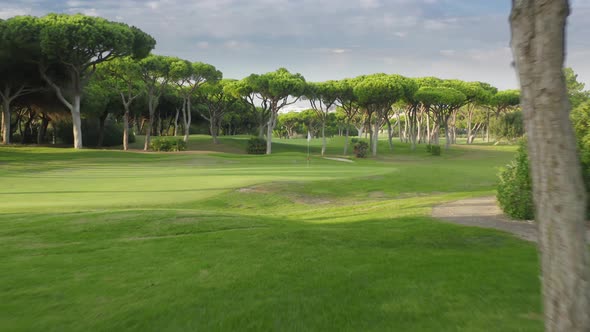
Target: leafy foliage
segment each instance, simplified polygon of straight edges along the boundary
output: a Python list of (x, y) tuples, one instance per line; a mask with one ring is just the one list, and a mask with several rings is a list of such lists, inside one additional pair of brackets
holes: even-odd
[(265, 154), (266, 152), (266, 140), (263, 138), (257, 137), (254, 137), (250, 138), (247, 144), (247, 153), (250, 154)]
[(154, 151), (166, 152), (170, 152), (185, 151), (187, 147), (183, 139), (172, 137), (157, 137), (152, 139), (150, 143), (150, 148)]
[(441, 146), (439, 145), (431, 145), (430, 152), (433, 156), (440, 156), (441, 154)]
[(368, 143), (364, 141), (358, 141), (358, 142), (354, 144), (353, 151), (356, 157), (359, 158), (364, 158), (368, 155), (367, 154), (369, 147)]
[(534, 209), (531, 177), (529, 171), (529, 164), (526, 141), (522, 140), (515, 159), (503, 168), (499, 175), (499, 183), (497, 189), (497, 199), (502, 210), (506, 214), (512, 218), (522, 220), (530, 220), (534, 219)]

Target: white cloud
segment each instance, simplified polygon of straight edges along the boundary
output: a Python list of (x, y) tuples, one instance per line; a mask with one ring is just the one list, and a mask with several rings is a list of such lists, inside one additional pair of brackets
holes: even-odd
[[(475, 78), (501, 86), (515, 85), (514, 74), (510, 64), (512, 57), (508, 48), (510, 33), (507, 19), (510, 9), (509, 1), (415, 0), (204, 0), (191, 1), (170, 0), (16, 0), (0, 7), (0, 19), (25, 14), (41, 15), (51, 12), (81, 12), (127, 23), (138, 27), (154, 36), (158, 43), (154, 52), (211, 63), (221, 69), (226, 77), (240, 78), (254, 72), (270, 71), (283, 66), (315, 80), (334, 79), (375, 72), (394, 72), (411, 76), (434, 75)], [(586, 35), (590, 27), (590, 0), (572, 0), (572, 12), (568, 24), (568, 64), (572, 64), (582, 80), (590, 81), (590, 69), (585, 56), (590, 50)]]
[(456, 51), (454, 50), (440, 50), (439, 52), (441, 55), (449, 57), (455, 55), (456, 53)]
[(31, 13), (31, 8), (2, 8), (4, 9), (0, 9), (0, 19), (6, 19), (11, 17), (23, 15), (27, 15)]
[(209, 48), (210, 45), (209, 42), (205, 41), (201, 41), (197, 43), (197, 47), (200, 49), (205, 49)]

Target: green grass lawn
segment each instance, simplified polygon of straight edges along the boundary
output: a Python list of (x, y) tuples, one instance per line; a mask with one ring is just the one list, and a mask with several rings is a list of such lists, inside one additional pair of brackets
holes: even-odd
[[(347, 163), (319, 158), (319, 139), (312, 142), (313, 157), (307, 168), (306, 140), (278, 140), (272, 156), (250, 156), (242, 154), (248, 137), (222, 138), (221, 145), (212, 145), (206, 136), (191, 137), (190, 149), (211, 152), (170, 154), (21, 147), (0, 147), (0, 331), (13, 331), (353, 331), (538, 331), (542, 329), (537, 253), (534, 246), (502, 232), (440, 223), (429, 217), (432, 205), (455, 199), (492, 194), (498, 169), (512, 158), (515, 147), (469, 146), (456, 147), (437, 158), (426, 154), (423, 147), (412, 153), (407, 145), (397, 143), (392, 154), (383, 140), (379, 158)], [(330, 139), (328, 154), (341, 155), (342, 139)]]

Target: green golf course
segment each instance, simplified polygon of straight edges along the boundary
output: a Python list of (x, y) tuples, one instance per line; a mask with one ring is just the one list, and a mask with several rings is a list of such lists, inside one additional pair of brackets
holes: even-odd
[[(220, 145), (211, 144), (209, 136), (192, 136), (186, 153), (153, 153), (30, 147), (0, 147), (0, 325), (6, 331), (400, 331), (508, 331), (537, 331), (543, 328), (537, 251), (534, 245), (499, 231), (448, 224), (429, 217), (433, 205), (464, 198), (493, 195), (499, 169), (514, 157), (515, 146), (457, 145), (437, 157), (397, 142), (390, 153), (386, 141), (379, 142), (382, 153), (375, 159), (332, 160), (319, 157), (320, 140), (313, 140), (308, 164), (306, 139), (276, 140), (271, 156), (244, 155), (247, 137), (222, 137)], [(327, 155), (341, 158), (343, 138), (329, 139)], [(139, 136), (135, 148), (143, 145)]]

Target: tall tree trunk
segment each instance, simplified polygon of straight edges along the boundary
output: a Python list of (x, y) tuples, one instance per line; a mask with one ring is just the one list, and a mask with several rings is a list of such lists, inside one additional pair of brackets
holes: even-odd
[(210, 132), (214, 144), (219, 144), (218, 137), (218, 128), (217, 128), (215, 119), (212, 117), (211, 116), (210, 127)]
[(399, 108), (397, 111), (397, 121), (398, 125), (399, 139), (400, 142), (403, 142), (404, 140), (402, 136), (402, 117), (401, 119), (399, 112)]
[(486, 143), (489, 143), (490, 141), (490, 115), (489, 111), (490, 110), (486, 111), (486, 134), (485, 132), (486, 138)]
[(11, 101), (6, 98), (5, 97), (3, 101), (2, 122), (2, 135), (3, 143), (4, 145), (9, 144), (10, 144), (11, 130), (11, 125), (10, 106), (10, 102)]
[(129, 109), (129, 105), (124, 105), (125, 109), (125, 112), (123, 118), (123, 130), (124, 128), (123, 135), (123, 148), (126, 152), (128, 150), (129, 140), (129, 116), (130, 112)]
[(344, 147), (343, 154), (345, 157), (348, 153), (349, 139), (350, 121), (348, 119), (347, 122), (345, 132), (345, 142)]
[(452, 142), (450, 141), (452, 140), (451, 135), (449, 128), (449, 117), (445, 117), (444, 121), (445, 139), (446, 139), (445, 144), (445, 149), (447, 150), (449, 149)]
[(427, 136), (427, 140), (428, 140), (427, 144), (431, 144), (432, 143), (431, 138), (430, 121), (430, 117), (428, 113), (426, 113), (426, 122)]
[(421, 111), (419, 115), (416, 112), (418, 111), (416, 110), (414, 114), (415, 120), (415, 124), (417, 132), (416, 137), (414, 144), (414, 151), (416, 147), (416, 143), (418, 143), (418, 144), (422, 142), (422, 128), (423, 116), (423, 112)]
[(379, 135), (380, 123), (379, 119), (380, 120), (378, 116), (375, 116), (374, 126), (372, 140), (373, 140), (372, 145), (372, 156), (375, 157), (377, 156), (378, 145)]
[(259, 125), (258, 128), (258, 137), (260, 138), (264, 138), (264, 130), (265, 132), (266, 125)]
[(269, 155), (272, 153), (272, 136), (274, 128), (276, 124), (276, 119), (278, 111), (274, 106), (274, 101), (271, 112), (271, 114), (269, 120), (267, 124), (267, 135), (266, 139), (267, 145), (266, 154)]
[(71, 113), (72, 117), (73, 128), (74, 142), (74, 149), (83, 149), (82, 135), (81, 112), (80, 114), (81, 95), (78, 94), (74, 96), (74, 102), (72, 105)]
[(388, 142), (390, 151), (393, 151), (393, 128), (392, 128), (390, 120), (386, 116), (386, 119), (388, 127)]
[(321, 155), (323, 156), (325, 155), (326, 147), (327, 143), (325, 133), (325, 118), (323, 122), (322, 120), (322, 126), (321, 130), (322, 136), (322, 144)]
[(148, 101), (148, 105), (149, 117), (147, 121), (147, 127), (145, 131), (144, 151), (148, 151), (150, 146), (151, 140), (151, 134), (153, 126), (153, 120), (155, 108), (154, 101), (153, 99), (156, 97), (150, 96)]
[(178, 123), (179, 115), (180, 111), (179, 108), (176, 108), (176, 112), (174, 122), (174, 136), (178, 136)]
[(522, 91), (521, 100), (527, 134), (532, 177), (536, 219), (539, 226), (539, 247), (541, 258), (545, 321), (545, 331), (590, 331), (590, 253), (586, 236), (586, 196), (575, 137), (569, 115), (570, 108), (563, 71), (565, 44), (565, 26), (570, 7), (567, 0), (522, 0), (513, 2), (511, 17), (512, 39), (511, 43)]
[(191, 110), (191, 100), (189, 97), (186, 101), (186, 120), (184, 124), (184, 141), (188, 143), (190, 135), (190, 127), (192, 119)]
[(467, 144), (472, 144), (472, 139), (471, 141), (472, 133), (472, 125), (473, 111), (472, 109), (468, 109), (467, 114)]

